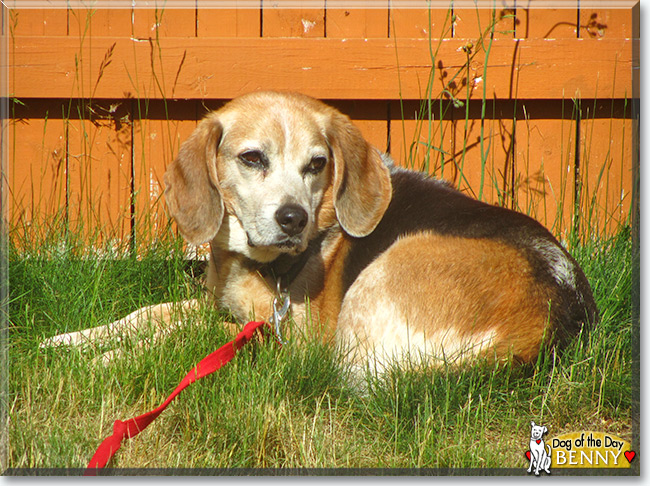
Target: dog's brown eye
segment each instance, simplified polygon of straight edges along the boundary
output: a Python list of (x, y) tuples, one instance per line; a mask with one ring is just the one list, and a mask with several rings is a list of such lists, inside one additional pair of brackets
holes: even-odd
[(245, 165), (252, 168), (257, 168), (266, 169), (268, 166), (266, 159), (262, 153), (256, 150), (252, 150), (243, 153), (239, 155), (240, 161)]
[(327, 163), (327, 158), (324, 156), (316, 156), (312, 158), (312, 159), (305, 169), (305, 172), (313, 174), (317, 174), (323, 170)]

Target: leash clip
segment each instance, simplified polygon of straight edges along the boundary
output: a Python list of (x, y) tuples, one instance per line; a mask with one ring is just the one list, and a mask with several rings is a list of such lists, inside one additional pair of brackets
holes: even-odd
[(288, 313), (291, 303), (289, 292), (286, 290), (282, 290), (279, 278), (277, 284), (276, 295), (273, 301), (273, 312), (269, 322), (274, 325), (275, 333), (278, 340), (282, 345), (286, 344), (282, 337), (281, 330), (281, 325)]

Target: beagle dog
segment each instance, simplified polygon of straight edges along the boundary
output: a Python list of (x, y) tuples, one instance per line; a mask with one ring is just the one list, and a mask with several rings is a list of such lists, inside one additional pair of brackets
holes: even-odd
[[(239, 322), (270, 319), (278, 293), (290, 295), (293, 320), (302, 334), (314, 333), (326, 341), (352, 347), (351, 359), (361, 363), (372, 357), (380, 362), (422, 356), (443, 362), (460, 362), (479, 355), (525, 363), (535, 360), (543, 346), (561, 343), (598, 319), (590, 284), (574, 259), (543, 226), (526, 215), (471, 199), (444, 182), (396, 166), (365, 140), (347, 116), (319, 101), (303, 95), (274, 92), (255, 92), (235, 99), (203, 118), (164, 175), (166, 203), (183, 236), (192, 244), (211, 243), (206, 286), (217, 305), (229, 309)], [(163, 304), (133, 314), (104, 328), (54, 337), (48, 344), (73, 343), (140, 326), (139, 322), (153, 314), (170, 325), (171, 304)], [(186, 309), (197, 304), (185, 302)]]

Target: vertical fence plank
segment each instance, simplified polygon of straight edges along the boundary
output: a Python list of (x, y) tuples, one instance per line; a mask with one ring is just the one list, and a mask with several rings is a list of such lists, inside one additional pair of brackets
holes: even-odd
[(155, 39), (159, 37), (195, 37), (196, 33), (196, 8), (166, 8), (165, 1), (158, 0), (154, 2), (154, 8), (135, 8), (134, 11), (133, 31), (136, 38), (146, 39), (150, 38)]
[[(7, 214), (13, 226), (19, 233), (18, 238), (31, 234), (31, 241), (35, 243), (46, 236), (51, 230), (61, 230), (66, 216), (66, 142), (61, 103), (56, 101), (42, 102), (38, 100), (31, 100), (23, 104), (12, 103), (10, 110), (11, 120), (9, 124), (8, 145), (8, 158), (9, 194), (7, 200), (9, 209)], [(60, 225), (53, 229), (55, 223)]]
[(580, 24), (579, 37), (586, 39), (599, 39), (607, 37), (627, 38), (631, 38), (633, 25), (632, 9), (600, 8), (589, 7), (580, 9)]
[(454, 29), (453, 34), (454, 38), (473, 40), (483, 37), (486, 41), (491, 33), (495, 39), (502, 38), (513, 38), (515, 28), (514, 7), (507, 5), (505, 4), (494, 9), (488, 8), (453, 8), (454, 20)]
[(514, 38), (516, 21), (514, 8), (505, 2), (495, 8), (453, 8), (453, 38), (467, 39), (466, 50), (468, 58), (466, 66), (460, 70), (456, 91), (450, 90), (455, 94), (462, 92), (475, 101), (465, 100), (465, 106), (458, 106), (453, 110), (452, 135), (452, 150), (457, 176), (454, 181), (459, 189), (485, 201), (510, 207), (514, 204), (513, 188), (515, 171), (513, 105), (508, 102), (497, 104), (491, 97), (493, 93), (483, 93), (483, 87), (486, 82), (483, 66), (489, 62), (489, 39)]
[(518, 113), (516, 128), (516, 204), (515, 208), (534, 217), (557, 235), (567, 238), (573, 224), (575, 180), (576, 122), (577, 117), (570, 100), (551, 103), (534, 101), (522, 104), (521, 109)]
[(387, 134), (388, 125), (387, 118), (388, 108), (386, 102), (378, 101), (346, 101), (330, 101), (329, 104), (350, 117), (351, 121), (360, 129), (364, 137), (367, 141), (378, 149), (385, 152), (387, 148), (388, 132)]
[(433, 8), (401, 8), (397, 7), (390, 10), (390, 37), (401, 38), (429, 38), (436, 39), (452, 37), (451, 27), (452, 23), (451, 8), (447, 9)]
[[(66, 143), (61, 116), (61, 106), (54, 101), (41, 103), (37, 100), (18, 100), (10, 104), (10, 115), (12, 119), (9, 125), (7, 169), (9, 179), (8, 216), (19, 238), (26, 237), (34, 243), (48, 234), (56, 223), (63, 223), (66, 213)], [(10, 9), (5, 10), (8, 16), (7, 23), (10, 37), (36, 35), (66, 36), (68, 29), (68, 9)], [(14, 78), (12, 84), (19, 81)]]
[(91, 11), (84, 9), (68, 9), (69, 23), (69, 36), (75, 39), (78, 44), (78, 50), (75, 54), (75, 71), (69, 73), (69, 76), (73, 76), (75, 81), (73, 90), (70, 94), (70, 99), (87, 99), (93, 97), (89, 87), (91, 80), (99, 75), (98, 71), (94, 73), (91, 70), (91, 64), (92, 56), (90, 47), (92, 40), (90, 31), (91, 17)]
[(430, 112), (428, 104), (415, 101), (396, 102), (391, 103), (390, 112), (391, 116), (390, 125), (390, 151), (397, 164), (417, 170), (423, 170), (437, 177), (452, 180), (457, 176), (453, 166), (452, 125), (447, 101), (442, 103), (436, 102), (432, 103)]
[(495, 105), (494, 100), (487, 100), (484, 118), (481, 113), (482, 103), (478, 101), (469, 103), (469, 108), (466, 112), (467, 105), (453, 109), (452, 134), (452, 152), (454, 156), (454, 165), (458, 175), (454, 179), (456, 187), (472, 196), (491, 203), (511, 207), (512, 203), (513, 139), (512, 114), (513, 104), (509, 103)]
[(545, 2), (538, 0), (536, 1), (527, 2), (522, 6), (518, 5), (517, 10), (516, 37), (521, 39), (528, 38), (547, 38), (551, 39), (570, 38), (577, 38), (578, 9), (574, 8), (564, 8), (560, 9), (542, 8)]
[[(575, 206), (576, 121), (578, 117), (570, 98), (574, 93), (566, 93), (567, 100), (556, 100), (550, 103), (531, 101), (522, 104), (516, 123), (516, 141), (515, 168), (517, 184), (515, 188), (516, 208), (534, 217), (562, 239), (567, 239), (574, 226)], [(543, 2), (532, 1), (517, 9), (516, 38), (539, 38), (556, 39), (577, 37), (578, 10), (574, 8), (551, 9), (543, 8)]]
[(203, 8), (199, 7), (197, 11), (197, 37), (261, 37), (261, 10), (258, 8), (211, 8), (207, 7)]
[(79, 9), (69, 9), (69, 34), (79, 40), (78, 66), (76, 92), (71, 94), (71, 98), (77, 97), (76, 101), (70, 104), (71, 112), (67, 113), (67, 126), (68, 212), (70, 228), (76, 228), (92, 242), (100, 243), (112, 239), (128, 237), (131, 228), (131, 187), (132, 171), (131, 148), (131, 123), (130, 104), (122, 101), (95, 100), (101, 96), (103, 70), (111, 63), (112, 50), (106, 51), (102, 60), (93, 59), (91, 48), (93, 37), (116, 35), (121, 36), (131, 36), (132, 14), (130, 9)]
[(196, 126), (197, 110), (196, 101), (172, 102), (148, 102), (137, 100), (133, 102), (134, 118), (134, 169), (135, 217), (135, 234), (138, 245), (150, 243), (160, 236), (167, 227), (168, 221), (163, 194), (164, 188), (163, 177), (167, 167), (175, 158), (181, 143), (187, 139)]
[(326, 22), (326, 31), (327, 37), (334, 38), (384, 38), (388, 37), (388, 16), (388, 0), (384, 0), (376, 3), (375, 8), (365, 9), (327, 9)]
[(325, 0), (313, 4), (317, 5), (323, 4), (321, 8), (313, 8), (310, 2), (310, 8), (278, 8), (271, 0), (262, 0), (263, 8), (263, 37), (325, 37)]
[(67, 74), (75, 78), (74, 88), (70, 94), (70, 99), (91, 99), (95, 97), (101, 97), (101, 81), (103, 70), (110, 64), (112, 53), (110, 49), (100, 54), (100, 59), (92, 50), (93, 38), (109, 36), (130, 36), (131, 28), (131, 11), (127, 9), (109, 9), (109, 10), (79, 9), (69, 9), (69, 37), (75, 39), (78, 44), (78, 49), (74, 56), (76, 70)]
[[(9, 17), (7, 22), (11, 35), (30, 36), (46, 35), (51, 36), (63, 36), (67, 35), (68, 27), (68, 13), (67, 9), (34, 9), (8, 8), (6, 11)], [(13, 3), (18, 4), (18, 2)]]
[(68, 11), (68, 27), (70, 36), (82, 38), (86, 37), (89, 42), (92, 37), (107, 36), (130, 36), (132, 32), (132, 10), (121, 8), (70, 8)]
[[(114, 8), (104, 9), (86, 9), (85, 14), (89, 26), (88, 31), (90, 36), (118, 36), (129, 37), (132, 33), (132, 23), (133, 13), (132, 9)], [(79, 18), (84, 18), (83, 12)], [(78, 11), (84, 12), (83, 8)]]
[[(631, 201), (632, 174), (630, 164), (624, 162), (632, 160), (631, 133), (632, 127), (630, 118), (624, 119), (625, 102), (599, 101), (592, 103), (582, 102), (583, 113), (580, 130), (579, 184), (581, 209), (579, 226), (582, 234), (586, 236), (601, 236), (610, 233), (626, 221), (627, 213), (625, 209)], [(630, 108), (628, 104), (628, 118)]]
[[(365, 9), (327, 9), (326, 28), (327, 36), (331, 38), (388, 38), (388, 1), (384, 0), (383, 5), (375, 5), (379, 8)], [(346, 101), (344, 102), (332, 102), (333, 106), (349, 116), (353, 122), (361, 131), (366, 140), (381, 151), (387, 151), (388, 135), (388, 122), (387, 118), (388, 108), (387, 102), (364, 102)]]
[(131, 210), (130, 206), (131, 186), (131, 126), (129, 108), (121, 103), (120, 106), (103, 103), (81, 104), (74, 108), (67, 120), (69, 196), (68, 205), (69, 222), (71, 229), (88, 238), (92, 242), (104, 243), (110, 240), (126, 237), (130, 232)]

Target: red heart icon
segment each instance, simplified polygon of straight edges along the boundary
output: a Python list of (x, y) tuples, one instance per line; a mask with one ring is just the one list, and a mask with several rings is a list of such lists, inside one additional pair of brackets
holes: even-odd
[(529, 461), (531, 457), (531, 453), (530, 451), (526, 451), (525, 453), (525, 457), (526, 456)]
[(624, 454), (629, 463), (631, 463), (634, 458), (635, 458), (636, 454), (634, 451), (625, 451)]
[(538, 444), (540, 444), (541, 440), (542, 439), (537, 439), (536, 442)]

